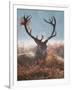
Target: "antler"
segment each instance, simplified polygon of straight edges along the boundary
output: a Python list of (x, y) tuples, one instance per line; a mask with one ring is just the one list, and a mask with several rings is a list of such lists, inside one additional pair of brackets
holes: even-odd
[(49, 39), (50, 39), (56, 36), (56, 31), (55, 30), (56, 24), (56, 20), (54, 16), (52, 18), (51, 16), (51, 20), (50, 18), (48, 22), (45, 18), (44, 20), (47, 24), (48, 23), (53, 26), (53, 30), (51, 34), (44, 42), (45, 43), (47, 43)]
[(24, 25), (26, 31), (29, 36), (35, 41), (38, 46), (39, 47), (43, 49), (47, 48), (46, 42), (47, 44), (48, 40), (55, 36), (56, 36), (55, 25), (56, 27), (56, 20), (54, 16), (52, 18), (51, 16), (51, 20), (50, 18), (48, 22), (45, 18), (44, 20), (45, 22), (51, 24), (53, 26), (53, 30), (51, 34), (51, 36), (50, 36), (44, 41), (42, 41), (44, 37), (42, 34), (41, 39), (38, 39), (38, 35), (35, 37), (33, 36), (31, 32), (32, 32), (32, 30), (28, 30), (27, 25), (28, 22), (31, 18), (31, 16), (24, 17), (26, 16), (24, 14), (23, 21), (22, 20), (21, 25)]
[(24, 14), (23, 21), (21, 21), (21, 25), (23, 25), (24, 26), (27, 33), (30, 37), (34, 38), (36, 37), (32, 36), (32, 33), (31, 35), (32, 31), (33, 30), (28, 30), (27, 25), (27, 24), (31, 18), (31, 16), (24, 17), (26, 16)]
[[(42, 39), (44, 38), (42, 34), (42, 36), (41, 39), (38, 39), (38, 36), (34, 37), (31, 32), (32, 32), (32, 30), (28, 30), (27, 25), (28, 22), (31, 18), (31, 16), (24, 17), (26, 16), (24, 14), (23, 21), (21, 22), (21, 26), (22, 24), (24, 26), (27, 33), (36, 43), (40, 48), (42, 45)], [(30, 31), (30, 32), (29, 33), (29, 31)]]

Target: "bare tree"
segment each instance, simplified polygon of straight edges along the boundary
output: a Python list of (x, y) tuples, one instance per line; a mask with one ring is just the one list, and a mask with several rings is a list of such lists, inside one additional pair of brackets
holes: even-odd
[[(54, 16), (49, 19), (50, 20), (43, 19), (46, 23), (50, 24), (53, 28), (53, 30), (50, 36), (46, 38), (48, 39), (44, 40), (43, 41), (44, 37), (45, 36), (41, 35), (42, 36), (40, 40), (38, 37), (38, 35), (36, 36), (32, 35), (32, 30), (28, 30), (27, 25), (28, 21), (31, 20), (31, 16), (25, 16), (24, 14), (23, 21), (22, 20), (21, 25), (24, 25), (26, 33), (34, 40), (38, 47), (38, 51), (39, 49), (41, 53), (40, 52), (41, 56), (44, 52), (45, 50), (46, 52), (47, 46), (47, 42), (52, 38), (56, 36), (56, 31), (55, 30), (56, 24), (56, 20)], [(37, 51), (37, 53), (38, 53), (38, 52)], [(46, 53), (45, 52), (45, 54), (46, 54)]]

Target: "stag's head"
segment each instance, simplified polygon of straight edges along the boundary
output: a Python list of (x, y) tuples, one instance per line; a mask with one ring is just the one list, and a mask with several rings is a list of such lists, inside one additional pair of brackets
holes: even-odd
[(31, 20), (31, 16), (25, 16), (25, 14), (21, 23), (21, 26), (22, 24), (25, 28), (26, 33), (34, 40), (40, 50), (42, 50), (42, 52), (46, 51), (47, 47), (47, 42), (52, 38), (56, 36), (56, 31), (55, 30), (56, 24), (56, 20), (54, 16), (49, 19), (50, 20), (43, 19), (46, 23), (50, 24), (53, 28), (53, 30), (50, 36), (47, 37), (47, 39), (43, 40), (44, 38), (43, 34), (40, 40), (38, 37), (38, 35), (34, 36), (33, 34), (32, 36), (32, 30), (29, 30), (27, 27), (27, 23)]

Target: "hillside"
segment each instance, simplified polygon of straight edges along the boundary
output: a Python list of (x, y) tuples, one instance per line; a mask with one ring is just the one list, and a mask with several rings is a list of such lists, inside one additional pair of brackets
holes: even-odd
[[(32, 80), (47, 79), (57, 79), (64, 78), (64, 44), (62, 43), (54, 43), (53, 45), (49, 44), (48, 47), (48, 53), (46, 57), (47, 58), (41, 59), (36, 60), (35, 56), (34, 52), (35, 54), (36, 47), (27, 48), (27, 51), (26, 48), (22, 47), (18, 47), (18, 49), (17, 64), (18, 62), (17, 67), (17, 79), (20, 80)], [(20, 51), (18, 50), (22, 50), (23, 51)]]

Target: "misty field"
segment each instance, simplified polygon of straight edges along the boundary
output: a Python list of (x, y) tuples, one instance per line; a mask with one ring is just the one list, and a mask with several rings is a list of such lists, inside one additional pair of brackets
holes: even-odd
[(47, 79), (59, 79), (64, 78), (64, 44), (62, 43), (56, 43), (52, 44), (49, 44), (48, 47), (47, 52), (48, 52), (45, 58), (41, 59), (43, 58), (37, 58), (39, 59), (35, 58), (36, 45), (35, 47), (31, 47), (27, 48), (23, 46), (18, 46), (17, 55), (17, 80), (32, 80)]

